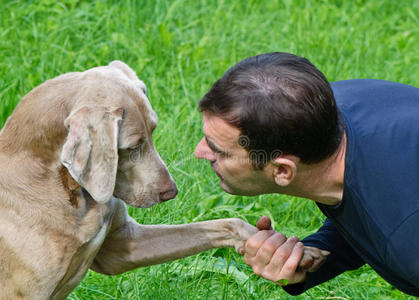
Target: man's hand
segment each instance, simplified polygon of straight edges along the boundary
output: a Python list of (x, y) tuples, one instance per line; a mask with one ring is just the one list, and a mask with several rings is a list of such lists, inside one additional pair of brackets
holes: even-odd
[(329, 252), (312, 247), (306, 247), (295, 237), (288, 238), (281, 233), (272, 230), (270, 218), (266, 217), (261, 217), (256, 226), (260, 231), (254, 235), (246, 242), (244, 258), (246, 263), (251, 266), (255, 274), (282, 285), (302, 282), (305, 280), (307, 272), (315, 272), (324, 262)]
[(287, 239), (286, 236), (273, 230), (262, 230), (251, 237), (245, 244), (245, 250), (244, 259), (247, 264), (252, 267), (254, 273), (265, 278), (281, 285), (286, 284), (290, 284), (302, 282), (305, 280), (307, 269), (298, 269), (299, 264), (304, 254), (304, 246), (295, 236)]

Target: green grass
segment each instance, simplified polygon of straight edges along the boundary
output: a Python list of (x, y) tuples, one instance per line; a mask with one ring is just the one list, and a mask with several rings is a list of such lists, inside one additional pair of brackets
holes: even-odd
[[(220, 189), (217, 179), (206, 162), (193, 159), (194, 147), (201, 137), (201, 115), (196, 111), (197, 102), (226, 69), (245, 57), (272, 51), (284, 51), (307, 57), (324, 72), (330, 81), (354, 78), (379, 78), (419, 86), (419, 2), (415, 0), (325, 1), (286, 0), (280, 1), (213, 1), (209, 0), (139, 1), (12, 1), (0, 0), (0, 125), (2, 126), (22, 96), (45, 80), (70, 71), (80, 71), (118, 59), (127, 62), (147, 84), (152, 105), (159, 116), (159, 125), (154, 136), (155, 143), (176, 181), (180, 192), (177, 199), (148, 209), (129, 209), (130, 214), (142, 224), (176, 224), (225, 217), (239, 217), (254, 224), (260, 215), (271, 215), (275, 220), (276, 229), (303, 237), (315, 231), (324, 219), (313, 203), (305, 200), (275, 195), (248, 198), (229, 196)], [(254, 276), (241, 257), (232, 250), (221, 248), (170, 263), (136, 270), (112, 277), (90, 272), (68, 299), (283, 299), (292, 298), (274, 284)], [(409, 299), (393, 288), (368, 267), (363, 267), (312, 289), (295, 299)]]

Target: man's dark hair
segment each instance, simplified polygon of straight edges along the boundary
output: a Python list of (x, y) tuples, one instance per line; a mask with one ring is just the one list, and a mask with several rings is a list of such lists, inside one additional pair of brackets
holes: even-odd
[(245, 59), (228, 70), (221, 79), (215, 82), (209, 91), (201, 100), (199, 104), (200, 111), (213, 113), (241, 131), (241, 136), (239, 143), (247, 150), (255, 168), (262, 169), (268, 161), (281, 153), (297, 155), (303, 163), (309, 164), (319, 162), (329, 157), (337, 150), (342, 138), (342, 128), (332, 90), (325, 76), (313, 65), (307, 59), (286, 53), (275, 52), (263, 54)]

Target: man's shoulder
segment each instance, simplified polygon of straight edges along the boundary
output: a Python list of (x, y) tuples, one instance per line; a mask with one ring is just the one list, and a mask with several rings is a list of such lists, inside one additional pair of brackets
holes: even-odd
[(419, 105), (419, 88), (407, 84), (377, 79), (352, 79), (348, 80), (336, 81), (330, 84), (332, 88), (336, 101), (337, 105), (347, 105), (351, 103), (361, 103), (364, 105), (372, 104), (371, 105), (385, 104), (389, 105), (394, 104), (402, 104), (399, 100), (406, 102), (414, 101), (414, 104)]
[(372, 90), (368, 89), (366, 80), (358, 80), (363, 82), (355, 83), (353, 89), (347, 89), (352, 98), (340, 99), (339, 107), (344, 119), (345, 128), (347, 135), (347, 146), (345, 166), (345, 180), (346, 196), (351, 195), (350, 191), (354, 191), (352, 198), (357, 199), (359, 205), (382, 232), (385, 236), (389, 236), (398, 224), (419, 207), (417, 195), (419, 194), (418, 176), (419, 160), (415, 159), (419, 156), (419, 124), (418, 120), (419, 112), (419, 89), (413, 87), (387, 81), (373, 80), (367, 80), (382, 88)]
[(409, 84), (379, 79), (348, 79), (344, 80), (334, 81), (329, 84), (334, 88), (365, 88), (369, 89), (374, 88), (388, 88), (390, 87), (404, 89), (419, 89)]
[[(419, 240), (417, 237), (419, 233), (419, 228), (418, 224), (419, 220), (419, 211), (418, 209), (404, 219), (400, 221), (400, 224), (392, 234), (388, 240), (385, 258), (385, 262), (389, 265), (394, 272), (402, 278), (417, 287), (419, 286), (419, 259), (418, 255), (419, 249)], [(416, 293), (418, 293), (416, 288)]]
[(417, 123), (417, 116), (419, 113), (419, 89), (410, 85), (389, 81), (373, 79), (354, 79), (352, 80), (347, 80), (332, 82), (331, 85), (337, 105), (344, 115), (355, 122), (361, 120), (361, 124), (365, 124), (365, 122), (380, 123), (385, 119), (390, 118), (393, 120), (403, 120), (408, 122), (413, 118)]

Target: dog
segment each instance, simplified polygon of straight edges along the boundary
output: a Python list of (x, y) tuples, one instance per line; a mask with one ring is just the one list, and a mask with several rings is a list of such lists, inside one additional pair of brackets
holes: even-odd
[(153, 145), (152, 134), (157, 125), (157, 118), (146, 95), (146, 86), (129, 66), (120, 61), (115, 61), (106, 66), (96, 67), (83, 72), (68, 73), (47, 81), (34, 89), (23, 98), (7, 121), (0, 134), (0, 299), (65, 299), (83, 278), (89, 268), (100, 273), (113, 275), (137, 268), (170, 261), (218, 247), (235, 247), (240, 254), (247, 239), (257, 232), (257, 228), (239, 219), (222, 219), (182, 225), (140, 225), (127, 214), (126, 205), (137, 207), (147, 207), (176, 197), (177, 188), (164, 163)]

